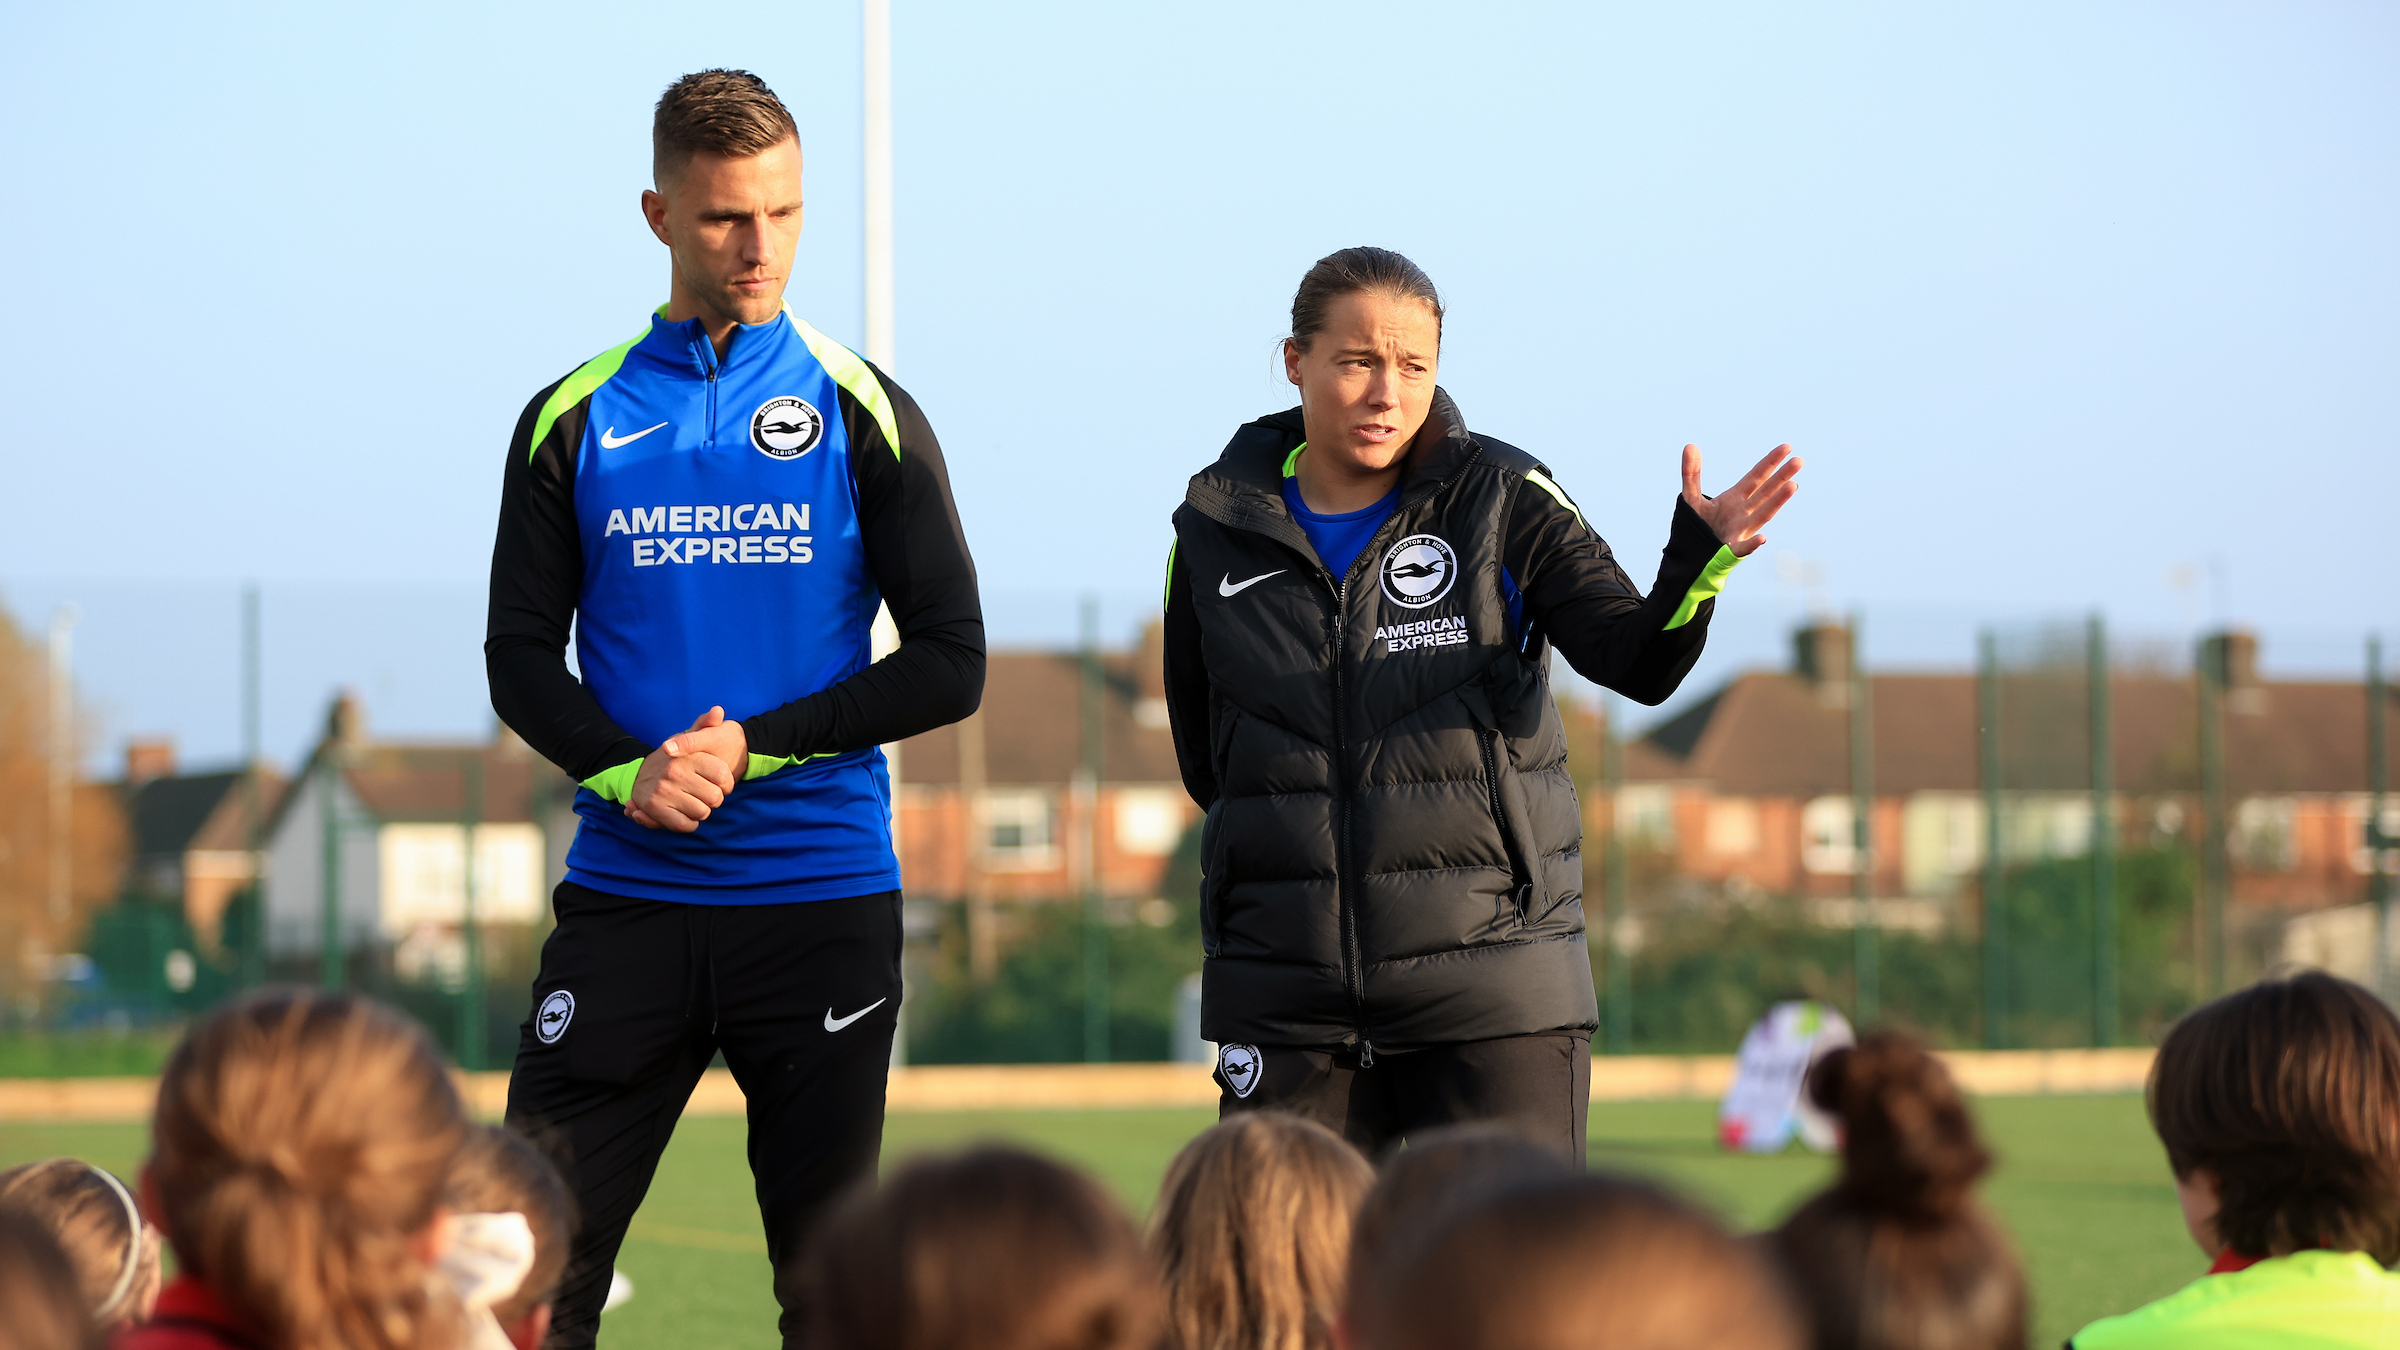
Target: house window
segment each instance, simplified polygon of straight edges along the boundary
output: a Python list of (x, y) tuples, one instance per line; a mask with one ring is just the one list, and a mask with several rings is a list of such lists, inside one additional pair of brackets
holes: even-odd
[(1617, 804), (1620, 837), (1659, 848), (1671, 848), (1675, 841), (1672, 793), (1669, 788), (1656, 786), (1629, 786), (1618, 789)]
[(1179, 788), (1126, 787), (1113, 790), (1114, 843), (1118, 852), (1131, 857), (1162, 857), (1172, 853), (1184, 833), (1184, 796)]
[(1851, 798), (1844, 796), (1822, 796), (1809, 801), (1803, 809), (1801, 861), (1804, 869), (1812, 874), (1829, 875), (1850, 875), (1857, 870), (1853, 831), (1854, 816)]
[(1985, 832), (1984, 806), (1979, 798), (1968, 794), (1922, 793), (1909, 796), (1902, 809), (1901, 841), (1904, 884), (1911, 895), (1937, 895), (1951, 892), (1959, 878), (1976, 870), (1982, 861)]
[(1712, 801), (1708, 809), (1706, 832), (1709, 851), (1717, 855), (1746, 856), (1756, 852), (1760, 844), (1761, 834), (1757, 804), (1749, 799), (1730, 798)]
[(2291, 871), (2298, 865), (2295, 825), (2297, 802), (2291, 797), (2253, 797), (2242, 800), (2235, 809), (2228, 849), (2241, 866), (2254, 871)]
[(1055, 836), (1055, 804), (1052, 794), (1040, 791), (997, 791), (989, 794), (986, 801), (986, 866), (994, 870), (1038, 871), (1055, 869), (1062, 864)]
[[(2354, 794), (2344, 800), (2342, 834), (2351, 869), (2360, 875), (2375, 872), (2375, 857), (2369, 846), (2367, 828), (2372, 809), (2372, 798), (2366, 794)], [(2381, 859), (2385, 873), (2400, 873), (2400, 844), (2390, 841), (2400, 841), (2400, 799), (2387, 797), (2381, 824), (2381, 834), (2386, 843)]]

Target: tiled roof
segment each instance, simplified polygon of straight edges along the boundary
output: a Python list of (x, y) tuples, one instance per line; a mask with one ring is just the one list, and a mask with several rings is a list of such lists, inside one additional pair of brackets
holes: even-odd
[(546, 789), (553, 807), (571, 798), (575, 785), (560, 772), (516, 742), (498, 746), (393, 743), (373, 743), (348, 750), (343, 776), (364, 807), (382, 822), (456, 822), (464, 815), (469, 767), (479, 762), (483, 773), (481, 823), (517, 823), (533, 821), (532, 797), (537, 788)]
[[(996, 785), (1070, 782), (1081, 756), (1081, 663), (1073, 652), (992, 652), (987, 659), (986, 683), (980, 712), (985, 740), (986, 782)], [(1146, 727), (1141, 720), (1145, 686), (1154, 698), (1158, 682), (1154, 652), (1103, 653), (1103, 779), (1114, 782), (1180, 783), (1171, 735), (1164, 723)], [(954, 784), (959, 781), (957, 726), (944, 726), (902, 742), (902, 778), (910, 784)], [(1153, 703), (1153, 716), (1164, 709)]]
[[(1848, 711), (1796, 674), (1755, 672), (1739, 677), (1702, 703), (1667, 721), (1642, 740), (1657, 759), (1628, 758), (1629, 779), (1697, 778), (1728, 795), (1806, 797), (1848, 789)], [(2236, 794), (2364, 791), (2366, 784), (2366, 698), (2363, 684), (2326, 682), (2262, 682), (2229, 692), (2224, 715), (2227, 790)], [(1972, 674), (1877, 675), (1870, 680), (1875, 784), (1879, 794), (1980, 789), (1979, 683)], [(2194, 791), (2199, 787), (2197, 691), (2190, 677), (2121, 675), (2110, 681), (2117, 787), (2128, 792)], [(2087, 694), (2080, 678), (2013, 675), (2003, 681), (2002, 758), (2005, 787), (2081, 791), (2089, 785)], [(2386, 717), (2393, 764), (2400, 765), (2400, 699)]]

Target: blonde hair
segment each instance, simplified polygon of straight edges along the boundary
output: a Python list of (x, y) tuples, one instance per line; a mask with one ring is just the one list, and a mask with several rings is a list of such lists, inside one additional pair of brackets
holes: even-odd
[(370, 999), (285, 989), (234, 1002), (195, 1025), (170, 1058), (160, 1083), (151, 1171), (163, 1227), (183, 1269), (201, 1278), (228, 1307), (284, 1350), (430, 1350), (459, 1340), (461, 1314), (410, 1247), (436, 1217), (442, 1190), (468, 1126), (460, 1100), (437, 1052), (416, 1025)]
[(79, 1159), (60, 1157), (0, 1170), (0, 1205), (19, 1210), (47, 1227), (75, 1269), (78, 1290), (96, 1322), (111, 1326), (136, 1320), (145, 1294), (154, 1290), (160, 1267), (156, 1234), (147, 1231), (131, 1194), (117, 1177)]
[(1170, 1165), (1152, 1223), (1151, 1244), (1167, 1279), (1169, 1343), (1178, 1350), (1322, 1350), (1332, 1344), (1332, 1329), (1343, 1303), (1354, 1213), (1375, 1179), (1371, 1167), (1355, 1149), (1324, 1128), (1296, 1116), (1253, 1111), (1222, 1121), (1190, 1142)]
[(0, 1311), (0, 1350), (100, 1350), (103, 1341), (77, 1288), (78, 1278), (73, 1265), (47, 1226), (37, 1217), (17, 1207), (0, 1207)]

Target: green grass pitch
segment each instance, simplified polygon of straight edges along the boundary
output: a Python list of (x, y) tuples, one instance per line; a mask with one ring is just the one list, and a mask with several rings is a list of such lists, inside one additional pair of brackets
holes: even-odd
[[(2162, 1152), (2147, 1127), (2139, 1097), (1982, 1099), (1978, 1115), (2002, 1162), (1984, 1193), (2017, 1240), (2033, 1280), (2037, 1347), (2056, 1346), (2086, 1321), (2166, 1293), (2199, 1274), (2205, 1265), (2183, 1232)], [(683, 1121), (620, 1257), (638, 1296), (605, 1319), (603, 1344), (654, 1347), (774, 1347), (774, 1311), (746, 1164), (742, 1120), (711, 1118)], [(1706, 1102), (1599, 1104), (1591, 1120), (1593, 1165), (1650, 1174), (1681, 1188), (1745, 1227), (1769, 1225), (1831, 1176), (1830, 1161), (1798, 1152), (1766, 1157), (1724, 1156), (1712, 1142), (1714, 1107)], [(995, 1138), (1021, 1143), (1089, 1168), (1141, 1212), (1175, 1150), (1213, 1118), (1208, 1110), (896, 1114), (887, 1127), (885, 1165), (918, 1151)], [(143, 1128), (128, 1126), (0, 1126), (0, 1167), (66, 1152), (130, 1174), (144, 1148)]]

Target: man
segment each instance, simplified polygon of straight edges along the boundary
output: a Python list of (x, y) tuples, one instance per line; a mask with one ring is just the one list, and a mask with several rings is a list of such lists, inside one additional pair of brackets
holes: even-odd
[[(676, 81), (656, 105), (653, 190), (641, 194), (648, 226), (671, 253), (670, 296), (641, 332), (533, 397), (510, 444), (494, 558), (486, 658), (495, 709), (526, 741), (580, 782), (579, 817), (511, 1083), (507, 1120), (555, 1149), (580, 1210), (551, 1345), (591, 1346), (619, 1244), (693, 1085), (720, 1051), (748, 1101), (751, 1161), (787, 1341), (796, 1332), (794, 1265), (807, 1224), (830, 1197), (875, 1167), (900, 987), (900, 878), (890, 836), (891, 784), (878, 746), (969, 715), (980, 701), (985, 649), (975, 577), (936, 441), (917, 405), (879, 370), (785, 311), (782, 299), (802, 222), (802, 157), (792, 117), (764, 83), (743, 71), (707, 70)], [(897, 623), (898, 651), (872, 662), (869, 632), (880, 599)], [(573, 631), (581, 679), (563, 659)]]

